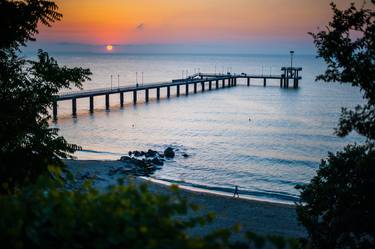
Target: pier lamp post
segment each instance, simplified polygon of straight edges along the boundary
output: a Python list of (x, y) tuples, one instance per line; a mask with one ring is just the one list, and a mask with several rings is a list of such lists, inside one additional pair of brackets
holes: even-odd
[(290, 51), (291, 61), (291, 69), (293, 66), (293, 59), (294, 51), (292, 51), (294, 50)]
[(113, 79), (113, 75), (110, 76), (111, 82), (111, 91), (112, 89)]
[(119, 88), (120, 85), (120, 75), (118, 73), (117, 77), (118, 75), (118, 90), (120, 87)]

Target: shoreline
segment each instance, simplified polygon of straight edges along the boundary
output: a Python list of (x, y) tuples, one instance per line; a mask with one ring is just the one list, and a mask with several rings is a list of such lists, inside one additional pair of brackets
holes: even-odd
[[(241, 224), (242, 235), (241, 233), (235, 236), (242, 236), (245, 231), (251, 231), (265, 235), (278, 235), (288, 237), (307, 237), (306, 230), (298, 223), (294, 205), (270, 202), (245, 198), (234, 198), (230, 196), (217, 194), (210, 192), (201, 192), (179, 187), (181, 196), (185, 198), (191, 203), (199, 205), (201, 209), (198, 213), (216, 212), (215, 221), (203, 227), (196, 227), (189, 232), (194, 235), (200, 235), (205, 234), (215, 229), (226, 228), (232, 227), (237, 224)], [(111, 176), (107, 173), (111, 168), (126, 167), (126, 163), (118, 161), (104, 160), (64, 160), (69, 170), (78, 178), (84, 175), (92, 177), (94, 188), (103, 189), (110, 185), (116, 184), (118, 178), (123, 178), (130, 179), (130, 175), (124, 174), (117, 176)], [(141, 177), (134, 177), (134, 184), (146, 183), (150, 191), (161, 194), (167, 194), (170, 190), (168, 185), (163, 183), (157, 182), (149, 178)]]
[[(139, 178), (148, 182), (150, 182), (153, 184), (158, 184), (166, 186), (177, 185), (181, 190), (185, 191), (189, 191), (195, 193), (199, 193), (212, 195), (229, 198), (233, 198), (233, 193), (221, 191), (219, 190), (212, 190), (208, 188), (197, 187), (193, 185), (187, 185), (181, 184), (178, 182), (171, 182), (167, 180), (158, 179), (150, 177), (140, 176)], [(244, 194), (241, 194), (241, 190), (238, 191), (240, 195), (239, 199), (252, 201), (257, 202), (273, 204), (276, 204), (288, 206), (293, 208), (297, 206), (296, 205), (286, 201), (262, 198), (257, 198), (257, 197)]]
[[(152, 176), (148, 177), (144, 176), (139, 177), (156, 183), (166, 185), (178, 185), (181, 189), (188, 190), (196, 192), (209, 193), (221, 196), (225, 196), (232, 197), (234, 189), (230, 189), (229, 191), (228, 187), (224, 187), (216, 186), (205, 185), (201, 183), (193, 183), (176, 180), (172, 180), (160, 178), (156, 178)], [(282, 195), (278, 195), (278, 197), (272, 197), (268, 195), (276, 195), (262, 192), (253, 192), (249, 193), (249, 190), (239, 189), (239, 193), (241, 197), (241, 199), (245, 199), (263, 202), (271, 203), (275, 203), (289, 205), (295, 207), (295, 203), (299, 201), (298, 197), (292, 196)], [(84, 150), (85, 153), (90, 153), (99, 154), (97, 158), (93, 157), (79, 157), (74, 160), (81, 161), (117, 161), (120, 157), (124, 155), (123, 153), (116, 153), (105, 151), (107, 152), (100, 151)], [(101, 155), (107, 155), (110, 154), (112, 156), (104, 157)]]

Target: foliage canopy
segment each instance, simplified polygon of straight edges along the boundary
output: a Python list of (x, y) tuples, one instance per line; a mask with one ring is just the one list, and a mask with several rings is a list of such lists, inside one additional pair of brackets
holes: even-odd
[(302, 186), (301, 202), (297, 210), (299, 219), (308, 231), (314, 248), (364, 248), (375, 248), (375, 203), (373, 200), (373, 191), (375, 188), (375, 151), (373, 146), (367, 145), (358, 146), (356, 145), (348, 145), (344, 150), (334, 154), (330, 153), (327, 160), (323, 160), (315, 177), (311, 181), (308, 185)]
[[(268, 243), (275, 246), (272, 248), (297, 248), (298, 240), (288, 240), (275, 236), (263, 237), (249, 232), (246, 240), (239, 242), (230, 240), (231, 230), (227, 229), (216, 230), (204, 236), (190, 236), (188, 230), (198, 226), (203, 226), (214, 219), (211, 213), (201, 215), (187, 216), (187, 214), (196, 211), (198, 207), (187, 203), (179, 194), (176, 187), (172, 187), (172, 193), (165, 195), (156, 194), (149, 191), (146, 185), (137, 186), (132, 184), (126, 186), (121, 182), (105, 191), (99, 191), (95, 189), (87, 182), (79, 189), (69, 190), (58, 181), (52, 181), (47, 178), (39, 178), (36, 184), (15, 195), (0, 196), (0, 211), (2, 215), (0, 222), (0, 242), (3, 247), (20, 249), (25, 248), (54, 248), (59, 249), (92, 248), (104, 249), (121, 248), (137, 248), (141, 249), (166, 248), (197, 249), (261, 248)], [(60, 168), (52, 168), (52, 172), (60, 171)]]
[[(327, 64), (327, 68), (324, 74), (318, 76), (316, 80), (321, 80), (331, 82), (349, 83), (360, 88), (367, 103), (364, 105), (359, 105), (353, 110), (348, 110), (343, 108), (337, 132), (338, 136), (345, 136), (354, 130), (369, 139), (375, 139), (375, 21), (375, 8), (368, 8), (362, 7), (359, 10), (353, 2), (347, 10), (339, 10), (334, 3), (330, 3), (334, 14), (332, 21), (328, 24), (327, 29), (316, 33), (310, 33), (314, 39), (319, 57), (323, 58)], [(372, 0), (372, 7), (375, 7), (375, 1)]]
[[(348, 145), (343, 150), (335, 154), (329, 153), (328, 159), (322, 161), (316, 175), (309, 184), (297, 186), (301, 191), (300, 201), (297, 208), (299, 220), (307, 228), (312, 248), (364, 248), (375, 248), (375, 220), (373, 196), (373, 189), (375, 189), (375, 151), (374, 147), (375, 129), (375, 8), (357, 8), (353, 2), (347, 10), (339, 10), (335, 4), (331, 3), (332, 10), (334, 15), (326, 30), (311, 34), (318, 50), (318, 55), (324, 59), (327, 65), (325, 73), (318, 76), (316, 80), (323, 80), (329, 82), (338, 81), (342, 83), (349, 83), (360, 88), (366, 104), (357, 106), (353, 111), (343, 108), (336, 132), (338, 136), (345, 136), (353, 131), (367, 138), (365, 145)], [(370, 6), (375, 7), (375, 1), (371, 0)]]
[(0, 5), (0, 26), (1, 30), (0, 51), (0, 183), (1, 181), (0, 192), (11, 191), (14, 187), (33, 180), (46, 170), (48, 164), (62, 165), (61, 158), (69, 157), (78, 147), (69, 143), (62, 137), (58, 135), (58, 129), (50, 128), (48, 123), (50, 118), (49, 110), (56, 95), (60, 89), (72, 86), (81, 87), (82, 82), (89, 79), (90, 69), (60, 67), (55, 59), (51, 57), (40, 49), (36, 61), (26, 59), (20, 56), (20, 47), (26, 45), (26, 42), (35, 40), (35, 36), (38, 32), (38, 23), (49, 26), (54, 22), (60, 20), (62, 16), (59, 12), (56, 4), (50, 1), (37, 0), (19, 1), (1, 0)]

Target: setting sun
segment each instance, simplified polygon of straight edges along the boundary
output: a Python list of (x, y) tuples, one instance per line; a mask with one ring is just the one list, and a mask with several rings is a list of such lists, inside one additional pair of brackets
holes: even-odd
[(111, 45), (107, 45), (106, 48), (107, 51), (112, 51), (113, 50), (113, 46)]

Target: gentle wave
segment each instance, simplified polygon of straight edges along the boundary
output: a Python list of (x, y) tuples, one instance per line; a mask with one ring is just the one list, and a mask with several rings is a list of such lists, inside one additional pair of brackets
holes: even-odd
[[(296, 195), (292, 195), (288, 193), (284, 192), (260, 190), (256, 191), (253, 190), (239, 189), (239, 194), (242, 196), (246, 196), (251, 197), (255, 199), (271, 201), (279, 200), (286, 203), (292, 204), (299, 201), (299, 197)], [(206, 185), (191, 183), (182, 181), (159, 178), (155, 179), (163, 181), (173, 184), (181, 185), (182, 186), (193, 187), (198, 189), (207, 190), (226, 193), (233, 194), (235, 185), (232, 188)]]

